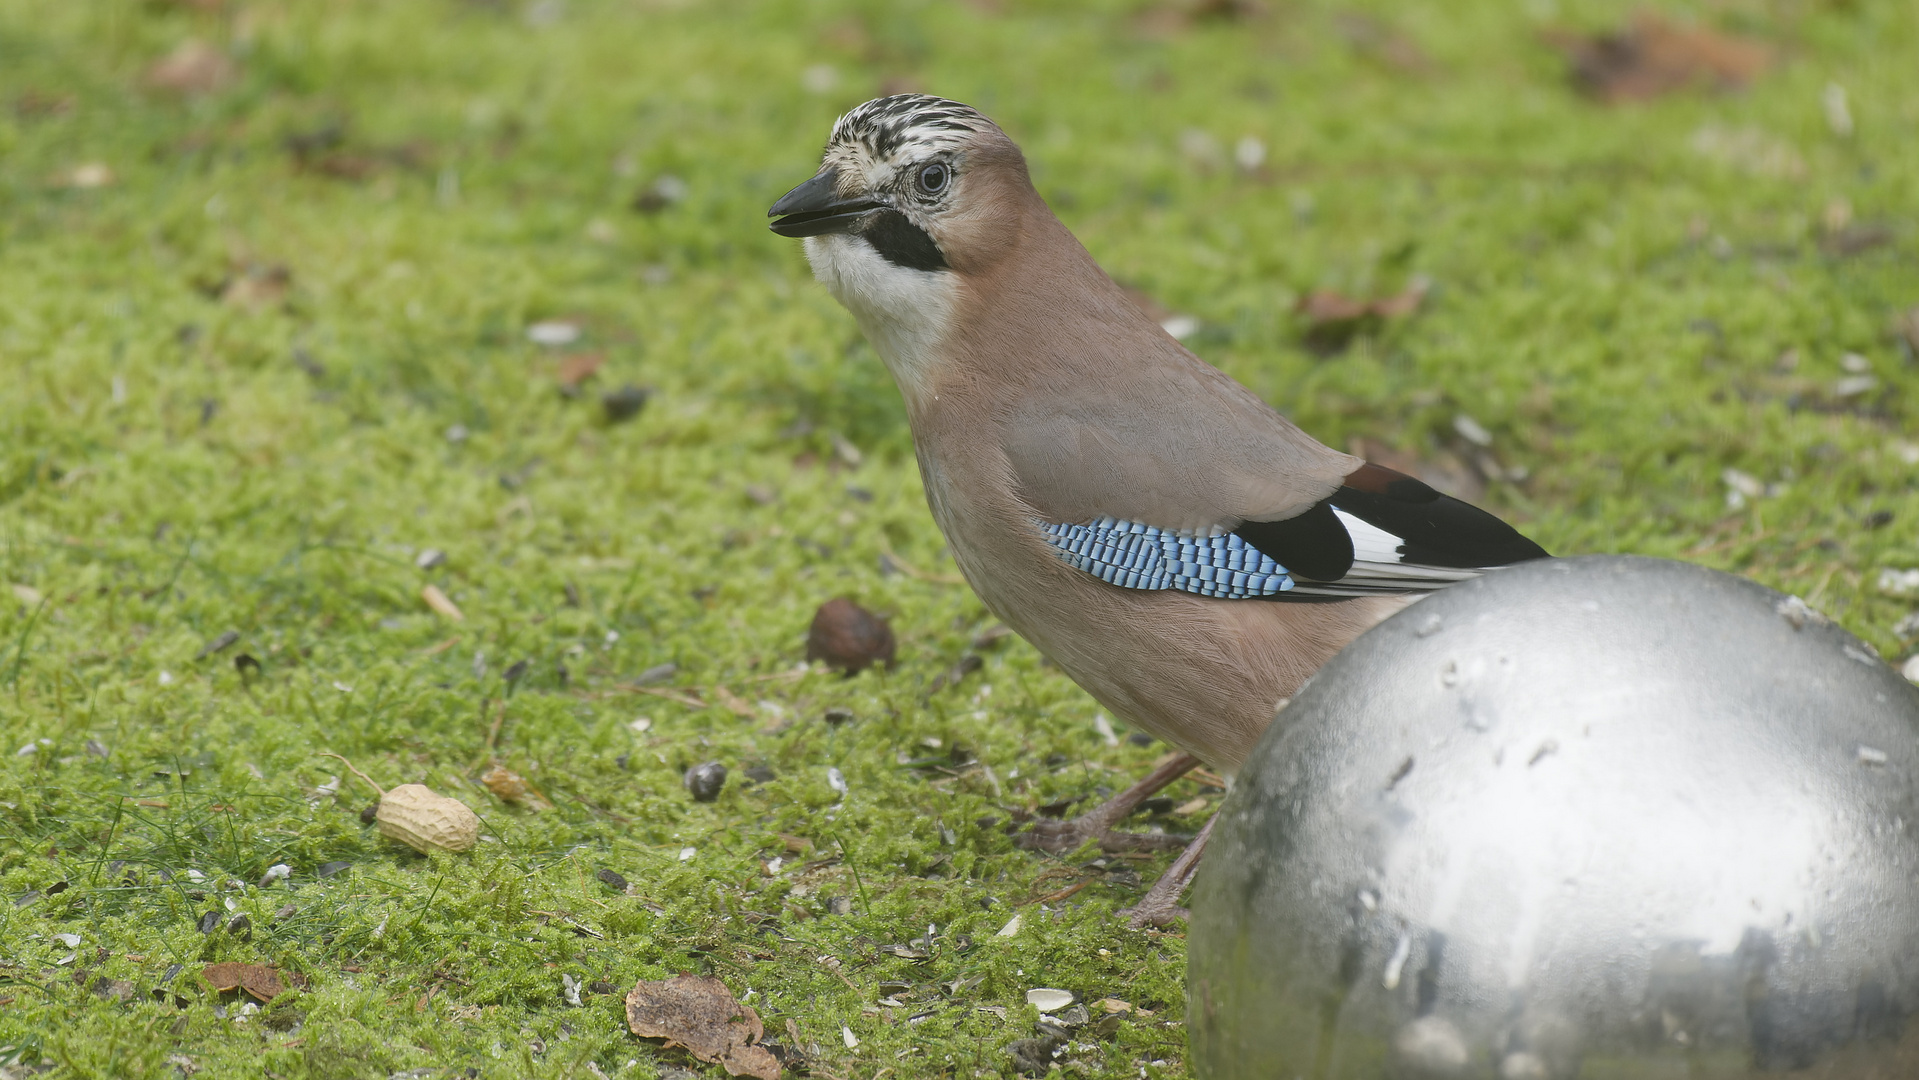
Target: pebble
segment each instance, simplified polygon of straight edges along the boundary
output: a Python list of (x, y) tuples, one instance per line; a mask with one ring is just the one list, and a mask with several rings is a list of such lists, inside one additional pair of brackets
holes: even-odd
[(605, 417), (609, 423), (620, 423), (630, 420), (640, 413), (650, 397), (651, 391), (645, 388), (629, 384), (603, 395), (601, 402)]
[(709, 803), (717, 800), (724, 786), (727, 775), (727, 768), (719, 761), (708, 761), (688, 769), (684, 776), (684, 784), (697, 802)]
[(533, 323), (527, 327), (526, 334), (529, 341), (542, 346), (557, 347), (572, 344), (581, 337), (581, 329), (578, 324), (561, 320), (549, 320)]

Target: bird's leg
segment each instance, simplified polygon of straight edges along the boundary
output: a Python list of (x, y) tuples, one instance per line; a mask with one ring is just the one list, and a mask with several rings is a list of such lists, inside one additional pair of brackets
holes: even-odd
[(1134, 929), (1143, 929), (1148, 926), (1164, 926), (1179, 918), (1187, 917), (1190, 913), (1186, 908), (1179, 906), (1178, 902), (1195, 875), (1202, 853), (1219, 815), (1215, 812), (1198, 834), (1135, 907), (1121, 911)]
[(1070, 821), (1039, 821), (1015, 840), (1020, 847), (1058, 854), (1074, 850), (1089, 839), (1098, 839), (1103, 847), (1144, 849), (1173, 847), (1183, 842), (1183, 838), (1114, 832), (1113, 827), (1125, 819), (1146, 799), (1201, 764), (1200, 760), (1188, 754), (1181, 753), (1102, 805)]

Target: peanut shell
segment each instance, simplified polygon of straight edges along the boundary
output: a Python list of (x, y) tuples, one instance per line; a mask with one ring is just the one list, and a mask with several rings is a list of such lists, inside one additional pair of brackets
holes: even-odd
[(473, 847), (478, 838), (480, 822), (476, 814), (461, 802), (435, 793), (423, 785), (407, 783), (388, 790), (381, 798), (376, 816), (379, 833), (397, 840), (425, 854), (435, 848), (455, 852), (463, 852)]

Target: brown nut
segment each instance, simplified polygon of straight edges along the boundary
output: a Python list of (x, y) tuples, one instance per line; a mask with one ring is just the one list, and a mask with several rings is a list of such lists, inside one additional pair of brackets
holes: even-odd
[(480, 821), (473, 811), (457, 800), (439, 795), (420, 784), (405, 784), (386, 791), (380, 801), (376, 819), (380, 833), (424, 853), (436, 848), (454, 852), (463, 852), (473, 847), (479, 835)]
[(894, 635), (886, 622), (848, 598), (841, 597), (829, 601), (818, 608), (809, 629), (806, 657), (810, 661), (822, 661), (849, 674), (854, 674), (877, 662), (889, 668), (893, 665), (896, 647)]

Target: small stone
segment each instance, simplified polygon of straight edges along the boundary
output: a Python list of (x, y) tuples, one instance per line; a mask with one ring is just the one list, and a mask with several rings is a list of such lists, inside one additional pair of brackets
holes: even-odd
[(1880, 591), (1889, 595), (1902, 596), (1919, 593), (1919, 568), (1882, 568), (1877, 577), (1877, 586)]
[(629, 882), (624, 876), (613, 870), (603, 868), (596, 873), (596, 878), (600, 881), (618, 892), (624, 893), (629, 886)]
[(291, 874), (291, 866), (282, 862), (269, 867), (265, 872), (259, 882), (260, 887), (265, 887), (276, 881), (287, 880)]
[(431, 570), (444, 564), (448, 557), (443, 550), (429, 547), (421, 551), (414, 560), (416, 567), (421, 570)]
[[(322, 863), (316, 868), (316, 876), (323, 879), (330, 878), (350, 869), (352, 865), (351, 861), (341, 860), (334, 860)], [(372, 808), (377, 814), (377, 803)]]
[(581, 337), (581, 328), (577, 323), (561, 320), (548, 320), (531, 324), (527, 327), (526, 336), (530, 342), (547, 347), (558, 347), (572, 344)]
[(640, 413), (650, 397), (651, 391), (646, 388), (628, 384), (602, 396), (601, 403), (606, 420), (610, 423), (622, 423), (632, 419)]
[(809, 628), (806, 657), (810, 661), (822, 661), (851, 675), (863, 670), (876, 662), (891, 667), (894, 661), (896, 646), (894, 635), (886, 622), (848, 598), (840, 597), (827, 602), (818, 608)]
[(830, 708), (825, 711), (822, 718), (828, 725), (837, 727), (853, 721), (856, 717), (851, 710), (843, 708)]
[(667, 662), (644, 669), (632, 681), (633, 685), (642, 686), (665, 681), (677, 674), (678, 668), (677, 664), (673, 662)]
[(1835, 397), (1843, 399), (1860, 396), (1870, 392), (1879, 386), (1879, 381), (1876, 376), (1868, 374), (1845, 376), (1835, 382), (1833, 391)]
[(1903, 662), (1900, 669), (1901, 675), (1912, 683), (1919, 684), (1919, 653)]
[(683, 778), (684, 785), (698, 802), (709, 803), (717, 800), (724, 786), (727, 775), (727, 768), (719, 761), (709, 761), (688, 769)]

